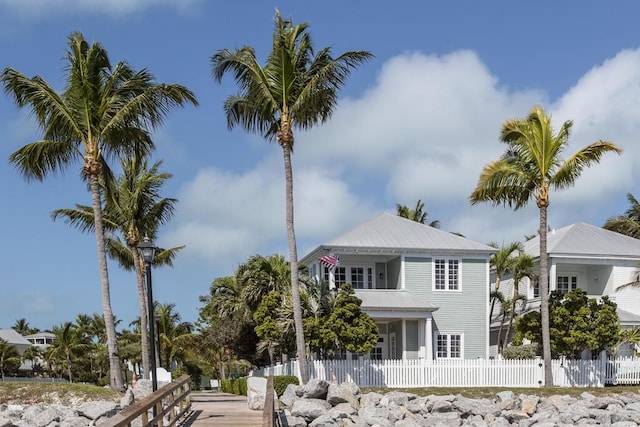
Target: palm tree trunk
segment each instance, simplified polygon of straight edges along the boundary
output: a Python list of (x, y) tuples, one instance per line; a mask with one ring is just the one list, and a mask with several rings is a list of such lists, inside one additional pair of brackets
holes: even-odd
[(505, 347), (507, 342), (509, 340), (510, 332), (513, 322), (515, 315), (517, 296), (517, 291), (516, 293), (517, 288), (514, 288), (514, 293), (512, 306), (510, 315), (510, 319), (507, 328), (505, 335)]
[(503, 310), (502, 317), (498, 331), (497, 341), (498, 345), (498, 354), (502, 354), (502, 351), (504, 347), (504, 342), (501, 342), (502, 329), (503, 329), (505, 319), (506, 315), (506, 311)]
[[(492, 316), (494, 311), (495, 303), (497, 298), (493, 297), (492, 300), (490, 311), (489, 321), (491, 322)], [(495, 291), (493, 292), (498, 292), (500, 284), (500, 277), (496, 278), (495, 287)]]
[(123, 390), (123, 386), (115, 327), (115, 323), (110, 300), (110, 291), (104, 235), (102, 212), (98, 175), (94, 174), (89, 174), (89, 183), (92, 196), (92, 202), (94, 215), (96, 240), (101, 283), (102, 306), (107, 338), (108, 355), (110, 370), (110, 385), (113, 390)]
[(303, 324), (301, 304), (300, 300), (299, 281), (297, 250), (294, 226), (293, 183), (293, 177), (291, 159), (291, 148), (288, 143), (282, 144), (285, 170), (286, 216), (286, 221), (288, 240), (290, 255), (291, 281), (292, 303), (293, 309), (294, 323), (296, 335), (296, 347), (301, 379), (302, 384), (306, 384), (309, 379)]
[(146, 302), (147, 298), (145, 286), (145, 279), (139, 254), (136, 248), (130, 248), (133, 258), (134, 267), (136, 274), (138, 295), (139, 297), (140, 321), (141, 339), (142, 364), (144, 374), (143, 378), (150, 379), (150, 350), (148, 329), (147, 308)]
[(67, 368), (69, 380), (70, 383), (73, 383), (72, 379), (71, 366), (71, 360), (69, 355), (67, 354), (66, 356)]
[(549, 315), (549, 286), (548, 267), (547, 244), (547, 207), (544, 203), (540, 208), (540, 228), (539, 232), (540, 240), (540, 286), (541, 306), (540, 310), (541, 316), (541, 333), (543, 350), (544, 370), (544, 387), (553, 387), (553, 376), (551, 368), (550, 328)]

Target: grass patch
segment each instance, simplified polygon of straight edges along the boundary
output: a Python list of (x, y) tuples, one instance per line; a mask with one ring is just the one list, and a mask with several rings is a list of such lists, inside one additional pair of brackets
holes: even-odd
[(640, 386), (609, 386), (600, 388), (568, 387), (518, 388), (482, 387), (456, 388), (439, 387), (423, 388), (392, 388), (366, 387), (361, 389), (362, 393), (375, 392), (383, 394), (393, 391), (401, 391), (415, 394), (419, 396), (440, 395), (457, 395), (459, 394), (468, 398), (494, 398), (497, 393), (504, 391), (512, 391), (517, 395), (522, 394), (535, 395), (541, 397), (546, 397), (554, 395), (568, 395), (574, 397), (579, 397), (582, 393), (586, 392), (596, 396), (614, 396), (618, 394), (628, 394), (626, 393), (640, 394)]
[(41, 404), (46, 405), (55, 404), (59, 404), (67, 406), (75, 406), (83, 403), (87, 401), (119, 401), (123, 394), (106, 387), (99, 387), (94, 385), (80, 384), (56, 383), (35, 383), (13, 382), (0, 383), (0, 404), (10, 404), (33, 405)]

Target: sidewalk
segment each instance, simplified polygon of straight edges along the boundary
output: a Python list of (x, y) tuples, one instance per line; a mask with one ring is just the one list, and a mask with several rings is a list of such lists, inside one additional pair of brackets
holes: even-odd
[(179, 425), (184, 426), (223, 426), (246, 427), (258, 427), (262, 426), (262, 411), (251, 410), (248, 408), (246, 396), (239, 396), (231, 394), (216, 392), (193, 392), (191, 395), (191, 407), (192, 411), (189, 417)]

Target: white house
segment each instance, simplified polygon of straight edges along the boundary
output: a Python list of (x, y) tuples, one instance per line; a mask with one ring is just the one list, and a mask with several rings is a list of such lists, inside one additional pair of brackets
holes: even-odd
[[(339, 286), (344, 283), (350, 284), (362, 302), (363, 311), (370, 315), (379, 327), (379, 343), (367, 357), (380, 359), (445, 358), (475, 358), (488, 356), (489, 334), (488, 312), (489, 292), (489, 259), (495, 249), (456, 235), (388, 213), (381, 214), (318, 246), (301, 259), (301, 263), (308, 267), (311, 277), (329, 282), (330, 286)], [(319, 259), (327, 255), (337, 255), (340, 264), (334, 268), (325, 267)]]
[[(617, 304), (620, 323), (623, 327), (640, 326), (640, 287), (627, 286), (620, 289), (622, 285), (629, 283), (637, 279), (640, 266), (640, 240), (584, 223), (577, 223), (548, 232), (547, 245), (549, 272), (549, 291), (559, 290), (565, 293), (580, 288), (584, 290), (590, 298), (596, 298), (606, 295)], [(526, 297), (526, 310), (538, 309), (540, 305), (539, 283), (537, 279), (525, 279), (519, 283), (518, 292)], [(498, 304), (494, 310), (492, 325), (491, 356), (497, 353), (497, 331), (500, 309)], [(539, 236), (524, 243), (524, 251), (539, 261)], [(507, 278), (502, 280), (499, 290), (506, 296), (513, 296), (513, 279)], [(496, 281), (492, 276), (492, 286)]]

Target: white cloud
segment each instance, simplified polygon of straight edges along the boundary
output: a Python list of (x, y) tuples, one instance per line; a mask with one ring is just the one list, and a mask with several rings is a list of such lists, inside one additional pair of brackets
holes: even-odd
[[(286, 243), (284, 183), (284, 175), (280, 153), (272, 155), (254, 169), (243, 173), (234, 173), (211, 169), (202, 170), (179, 194), (180, 208), (175, 221), (178, 225), (163, 237), (163, 241), (173, 244), (190, 242), (185, 250), (190, 256), (199, 256), (227, 265), (230, 261), (239, 264), (255, 253), (272, 253), (275, 246), (279, 249), (274, 251), (288, 254)], [(307, 238), (322, 239), (342, 231), (343, 227), (365, 218), (372, 211), (367, 202), (350, 192), (347, 185), (318, 169), (294, 171), (295, 215), (296, 230), (301, 241)]]
[(106, 13), (114, 15), (124, 14), (138, 11), (150, 7), (160, 5), (174, 7), (180, 10), (186, 9), (192, 5), (197, 3), (201, 0), (27, 0), (0, 0), (0, 6), (22, 16), (46, 16), (52, 13), (67, 13), (74, 10), (85, 11), (96, 13)]
[[(297, 134), (294, 164), (297, 238), (308, 243), (301, 253), (380, 211), (393, 209), (396, 203), (412, 204), (420, 198), (426, 201), (430, 220), (439, 219), (444, 230), (459, 232), (479, 242), (510, 243), (538, 230), (538, 210), (534, 201), (520, 211), (486, 205), (469, 206), (468, 198), (484, 165), (501, 154), (505, 148), (498, 140), (499, 128), (506, 119), (525, 116), (533, 105), (540, 104), (553, 116), (556, 127), (569, 118), (575, 123), (571, 150), (601, 138), (614, 141), (626, 150), (624, 156), (609, 155), (578, 179), (576, 187), (553, 194), (548, 223), (556, 229), (578, 220), (600, 225), (616, 208), (608, 202), (612, 195), (631, 191), (639, 180), (633, 164), (640, 155), (636, 138), (640, 124), (640, 51), (626, 51), (590, 71), (555, 104), (549, 105), (542, 90), (508, 91), (473, 52), (461, 51), (442, 56), (413, 53), (392, 58), (382, 68), (377, 81), (360, 99), (343, 99), (330, 122), (311, 131)], [(213, 169), (202, 171), (180, 196), (182, 214), (173, 236), (188, 240), (210, 256), (234, 256), (240, 263), (257, 250), (268, 254), (275, 245), (285, 250), (283, 175), (280, 154), (271, 156), (252, 170), (236, 174)], [(623, 212), (626, 206), (618, 206), (616, 212)]]

